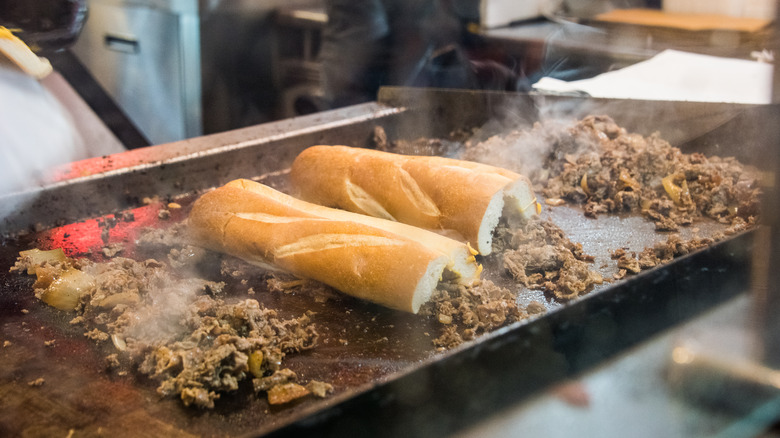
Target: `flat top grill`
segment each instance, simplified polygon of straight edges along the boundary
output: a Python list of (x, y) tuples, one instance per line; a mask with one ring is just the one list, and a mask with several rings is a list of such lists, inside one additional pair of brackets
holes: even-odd
[[(407, 104), (421, 101), (417, 91), (384, 90), (384, 102), (325, 116), (323, 125), (241, 142), (53, 184), (36, 191), (37, 198), (28, 209), (5, 220), (5, 232), (24, 229), (26, 222), (57, 220), (45, 211), (56, 210), (67, 217), (65, 225), (5, 239), (0, 251), (0, 343), (0, 387), (6, 395), (0, 403), (0, 430), (12, 434), (34, 431), (54, 435), (72, 430), (93, 434), (142, 429), (151, 436), (282, 435), (316, 431), (320, 435), (428, 436), (451, 432), (552, 383), (582, 371), (628, 347), (745, 290), (749, 277), (753, 232), (738, 233), (713, 246), (625, 280), (600, 286), (585, 296), (564, 305), (546, 300), (541, 291), (523, 291), (518, 300), (547, 302), (547, 314), (505, 327), (450, 351), (437, 352), (431, 341), (436, 335), (436, 324), (427, 318), (384, 309), (340, 294), (317, 299), (306, 293), (269, 293), (249, 279), (256, 300), (288, 317), (313, 309), (322, 336), (316, 349), (286, 357), (283, 363), (303, 377), (331, 382), (337, 390), (324, 400), (309, 399), (286, 407), (271, 407), (246, 384), (236, 393), (223, 395), (212, 412), (185, 408), (177, 399), (160, 398), (155, 391), (156, 384), (134, 375), (118, 376), (107, 372), (104, 357), (108, 351), (84, 337), (81, 328), (68, 324), (73, 315), (46, 306), (32, 297), (30, 277), (7, 273), (20, 249), (61, 247), (71, 255), (90, 253), (92, 258), (101, 259), (100, 221), (108, 214), (132, 210), (136, 220), (118, 223), (110, 232), (110, 241), (124, 243), (123, 257), (152, 257), (133, 243), (144, 227), (166, 227), (183, 220), (197, 193), (237, 177), (255, 177), (272, 186), (285, 187), (286, 168), (297, 153), (308, 145), (324, 143), (365, 146), (375, 125), (382, 125), (390, 134), (433, 135), (480, 121), (484, 108), (500, 109), (499, 101), (520, 99), (519, 107), (536, 101), (534, 97), (496, 94), (427, 92), (421, 108)], [(641, 217), (608, 216), (587, 220), (577, 208), (565, 207), (547, 208), (543, 212), (596, 259), (592, 266), (608, 278), (617, 271), (609, 251), (622, 247), (635, 252), (667, 238)], [(699, 140), (695, 148), (729, 147), (711, 137), (728, 140), (732, 125), (751, 122), (751, 106), (706, 106), (689, 124), (694, 131), (708, 124), (712, 129), (687, 135)], [(246, 298), (247, 285), (235, 279), (224, 288), (229, 299)], [(419, 112), (435, 115), (439, 132), (426, 132), (417, 121)], [(587, 113), (598, 112), (598, 101), (575, 99), (568, 107), (582, 106)], [(157, 214), (171, 200), (184, 206), (162, 221)], [(700, 236), (723, 230), (722, 224), (696, 223)], [(138, 206), (140, 198), (162, 194), (164, 201)], [(647, 103), (655, 115), (658, 106), (687, 107), (687, 103)], [(449, 115), (452, 100), (472, 112)], [(499, 283), (508, 283), (489, 265), (485, 275)], [(627, 103), (606, 101), (601, 109), (608, 112)], [(672, 124), (678, 134), (685, 131), (686, 119)], [(287, 126), (310, 123), (309, 119), (286, 122)], [(243, 134), (230, 132), (229, 137), (211, 137), (216, 142)], [(17, 194), (10, 201), (22, 202)], [(278, 132), (277, 126), (263, 128)]]

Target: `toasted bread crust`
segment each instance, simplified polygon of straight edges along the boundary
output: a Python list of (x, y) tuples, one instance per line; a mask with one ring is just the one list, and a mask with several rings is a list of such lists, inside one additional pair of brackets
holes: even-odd
[[(306, 203), (249, 180), (237, 180), (205, 194), (195, 202), (189, 217), (189, 226), (194, 240), (205, 247), (232, 255), (266, 268), (282, 270), (303, 277), (320, 281), (350, 295), (396, 309), (416, 313), (424, 302), (428, 300), (446, 268), (452, 266), (454, 257), (468, 250), (465, 245), (422, 230), (390, 222), (391, 227), (383, 228), (376, 225), (386, 221)], [(472, 282), (478, 274), (473, 256), (469, 262), (473, 265)], [(404, 234), (407, 229), (412, 232), (412, 238)]]
[(397, 221), (451, 235), (459, 235), (482, 254), (489, 254), (492, 250), (492, 233), (503, 211), (506, 197), (515, 214), (529, 217), (536, 212), (536, 200), (530, 181), (523, 176), (507, 170), (483, 164), (447, 158), (409, 156), (344, 146), (313, 146), (303, 151), (294, 161), (290, 177), (299, 196), (310, 202)]

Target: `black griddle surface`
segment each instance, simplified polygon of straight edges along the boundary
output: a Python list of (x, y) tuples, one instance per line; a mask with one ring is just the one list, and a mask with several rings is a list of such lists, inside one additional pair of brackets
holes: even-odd
[[(158, 396), (155, 383), (133, 373), (122, 377), (108, 371), (103, 357), (113, 351), (110, 342), (100, 345), (84, 337), (82, 328), (68, 323), (74, 314), (55, 310), (32, 297), (32, 278), (7, 272), (19, 251), (35, 247), (45, 249), (61, 246), (69, 256), (84, 256), (101, 261), (101, 225), (110, 214), (5, 241), (0, 252), (0, 344), (0, 387), (5, 395), (0, 402), (0, 431), (10, 435), (37, 433), (66, 436), (71, 429), (85, 435), (113, 434), (141, 428), (142, 436), (245, 435), (275, 431), (280, 433), (319, 412), (327, 412), (371, 394), (380, 393), (390, 385), (404, 405), (428, 404), (433, 396), (425, 385), (402, 385), (409, 377), (469, 354), (508, 334), (516, 333), (599, 296), (613, 296), (626, 301), (647, 299), (638, 291), (634, 297), (628, 285), (646, 282), (647, 275), (601, 286), (570, 304), (562, 304), (551, 300), (540, 291), (522, 290), (490, 263), (483, 277), (518, 290), (518, 301), (524, 305), (534, 299), (546, 304), (549, 313), (538, 318), (522, 321), (448, 352), (437, 352), (432, 343), (441, 325), (428, 318), (394, 311), (338, 294), (312, 295), (304, 290), (288, 294), (267, 292), (259, 271), (244, 284), (238, 279), (208, 278), (215, 273), (202, 273), (205, 278), (228, 281), (224, 297), (227, 301), (253, 298), (285, 317), (296, 317), (311, 309), (322, 338), (312, 351), (287, 356), (283, 362), (304, 380), (315, 379), (333, 383), (336, 392), (325, 400), (308, 399), (283, 407), (270, 407), (262, 396), (254, 396), (248, 380), (236, 394), (223, 394), (212, 412), (186, 408), (177, 400)], [(586, 219), (578, 208), (546, 206), (542, 215), (560, 226), (573, 241), (582, 243), (585, 252), (596, 257), (592, 267), (608, 278), (618, 271), (609, 253), (620, 247), (633, 252), (667, 239), (668, 235), (654, 232), (654, 225), (640, 217), (601, 216), (597, 219)], [(144, 227), (169, 227), (183, 220), (195, 195), (175, 199), (184, 208), (173, 210), (169, 220), (160, 220), (157, 213), (166, 206), (160, 202), (131, 210), (135, 219), (130, 222), (119, 221), (109, 230), (110, 242), (121, 242), (125, 249), (118, 255), (139, 259), (156, 256), (164, 260), (164, 254), (148, 254), (133, 244)], [(683, 238), (695, 234), (705, 237), (724, 227), (708, 220), (683, 230)], [(650, 272), (669, 272), (670, 266), (662, 266)], [(551, 360), (550, 364), (559, 363), (560, 358)], [(277, 186), (277, 181), (263, 181)]]

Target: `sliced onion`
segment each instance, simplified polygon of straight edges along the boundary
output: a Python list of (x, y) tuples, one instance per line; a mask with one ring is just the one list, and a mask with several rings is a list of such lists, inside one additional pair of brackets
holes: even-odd
[(120, 292), (115, 294), (108, 296), (99, 301), (98, 305), (103, 308), (111, 308), (115, 307), (120, 304), (129, 305), (134, 305), (140, 302), (140, 295), (136, 292)]
[(74, 310), (78, 304), (80, 297), (94, 287), (94, 280), (92, 276), (74, 268), (69, 268), (61, 273), (58, 277), (54, 279), (41, 295), (41, 300), (54, 307), (63, 310)]
[(587, 173), (583, 175), (580, 185), (583, 190), (587, 195), (591, 195), (591, 192), (588, 186), (587, 177)]
[(641, 184), (637, 180), (633, 178), (627, 170), (622, 169), (619, 175), (619, 179), (626, 187), (630, 187), (632, 190), (637, 191), (641, 188)]
[(125, 351), (127, 350), (127, 346), (126, 342), (122, 337), (115, 333), (110, 336), (112, 337), (111, 338), (112, 342), (116, 348), (120, 351)]
[(306, 388), (296, 383), (287, 383), (273, 386), (267, 393), (269, 404), (274, 405), (284, 404), (308, 395), (311, 393)]
[[(546, 204), (552, 206), (561, 206), (566, 204), (565, 200), (561, 198), (546, 198), (545, 201)], [(537, 210), (540, 214), (541, 209), (541, 205), (537, 204)]]
[(681, 187), (674, 183), (675, 174), (666, 176), (662, 179), (662, 183), (665, 190), (668, 195), (674, 203), (679, 205), (681, 202), (681, 198), (683, 190)]
[(32, 275), (36, 273), (36, 268), (41, 265), (46, 264), (53, 264), (57, 262), (64, 262), (67, 258), (61, 248), (57, 248), (50, 250), (44, 251), (37, 249), (33, 249), (22, 251), (18, 254), (22, 257), (28, 258), (30, 264), (27, 269), (27, 274)]
[(263, 354), (261, 350), (256, 350), (249, 353), (248, 363), (248, 367), (250, 372), (257, 378), (263, 377), (263, 372), (262, 368), (263, 360)]

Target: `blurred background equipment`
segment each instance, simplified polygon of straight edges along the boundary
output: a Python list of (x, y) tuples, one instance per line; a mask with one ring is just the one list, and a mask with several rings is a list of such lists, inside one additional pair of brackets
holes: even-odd
[(180, 0), (156, 1), (150, 0), (89, 0), (90, 15), (81, 37), (73, 49), (76, 56), (154, 145), (275, 120), (280, 94), (275, 85), (272, 58), (276, 40), (275, 16), (279, 7), (303, 7), (317, 2), (313, 0), (249, 2)]
[(86, 0), (41, 0), (37, 1), (1, 0), (0, 6), (0, 132), (4, 141), (0, 150), (0, 194), (12, 193), (42, 184), (47, 179), (52, 167), (96, 156), (122, 152), (125, 148), (59, 72), (54, 70), (48, 57), (62, 53), (77, 40), (86, 18)]
[(0, 0), (0, 24), (12, 30), (34, 50), (48, 52), (61, 50), (71, 46), (77, 39), (83, 27), (87, 17), (87, 0), (31, 0), (27, 1), (13, 0)]
[(138, 127), (154, 145), (202, 134), (200, 51), (200, 32), (197, 2), (177, 1), (164, 2), (93, 0), (89, 2), (90, 15), (82, 36), (72, 50), (111, 97), (119, 104)]

